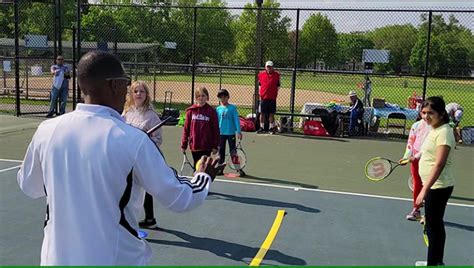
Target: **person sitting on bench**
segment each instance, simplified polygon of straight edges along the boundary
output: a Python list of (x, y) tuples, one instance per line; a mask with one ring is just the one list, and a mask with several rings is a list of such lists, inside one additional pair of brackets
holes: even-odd
[[(364, 113), (364, 109), (362, 101), (357, 97), (357, 93), (353, 90), (349, 92), (349, 97), (351, 101), (351, 106), (349, 110), (350, 114), (349, 129), (349, 136), (353, 136), (360, 135), (362, 132), (360, 128), (362, 125), (362, 118)], [(356, 126), (358, 129), (358, 131), (356, 131)]]

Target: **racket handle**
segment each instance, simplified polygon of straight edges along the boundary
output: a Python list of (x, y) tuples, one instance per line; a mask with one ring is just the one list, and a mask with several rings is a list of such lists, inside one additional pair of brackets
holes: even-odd
[(408, 164), (410, 161), (409, 159), (404, 159), (400, 161), (399, 160), (399, 164), (404, 165)]
[(155, 131), (160, 128), (168, 121), (171, 119), (171, 116), (170, 116), (166, 118), (158, 124), (156, 125), (146, 132), (149, 136), (150, 135)]

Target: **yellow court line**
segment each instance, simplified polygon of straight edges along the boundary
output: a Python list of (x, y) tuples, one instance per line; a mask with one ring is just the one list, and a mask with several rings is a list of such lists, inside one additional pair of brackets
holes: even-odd
[(265, 256), (278, 232), (279, 229), (283, 220), (283, 218), (286, 214), (285, 210), (278, 210), (277, 215), (270, 230), (256, 255), (251, 262), (249, 266), (259, 266), (261, 262)]

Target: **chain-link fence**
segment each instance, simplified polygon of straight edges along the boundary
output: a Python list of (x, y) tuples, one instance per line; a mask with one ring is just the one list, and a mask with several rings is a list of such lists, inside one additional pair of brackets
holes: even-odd
[[(19, 100), (21, 109), (16, 113), (46, 112), (45, 107), (32, 109), (41, 101), (47, 101), (52, 81), (48, 71), (56, 54), (62, 54), (73, 64), (73, 51), (80, 55), (95, 49), (106, 50), (119, 56), (132, 78), (148, 82), (159, 112), (162, 108), (166, 91), (173, 92), (172, 105), (183, 112), (186, 106), (192, 103), (194, 90), (204, 85), (210, 92), (210, 104), (218, 105), (217, 90), (224, 87), (230, 91), (232, 102), (238, 104), (240, 115), (255, 114), (258, 100), (258, 82), (256, 76), (266, 60), (272, 60), (281, 75), (281, 85), (277, 102), (277, 114), (295, 116), (290, 118), (298, 125), (303, 113), (311, 113), (311, 108), (320, 106), (343, 107), (349, 104), (348, 92), (354, 89), (367, 106), (372, 106), (373, 100), (406, 115), (409, 121), (416, 120), (416, 101), (432, 95), (442, 95), (447, 102), (457, 102), (464, 107), (463, 126), (474, 126), (473, 81), (474, 52), (472, 28), (473, 10), (381, 10), (341, 9), (282, 9), (271, 6), (260, 7), (249, 5), (244, 8), (229, 8), (220, 3), (204, 3), (196, 7), (177, 7), (164, 4), (148, 5), (100, 5), (82, 4), (73, 11), (58, 11), (57, 5), (72, 5), (56, 0), (56, 4), (21, 1), (18, 17), (13, 15), (14, 4), (0, 4), (1, 12), (11, 19), (18, 20), (19, 54), (13, 53), (15, 46), (6, 42), (16, 37), (6, 33), (1, 40), (3, 62), (11, 62), (11, 70), (18, 69), (20, 96), (16, 95), (15, 72), (3, 70), (2, 111), (15, 108), (15, 100)], [(31, 34), (47, 36), (48, 48), (29, 47), (22, 43)], [(367, 107), (378, 116), (383, 126), (387, 114)], [(11, 21), (7, 26), (2, 19), (0, 28), (12, 30)], [(73, 39), (73, 26), (78, 28), (77, 37)], [(80, 93), (72, 89), (70, 96), (77, 94), (79, 101)], [(38, 10), (42, 10), (41, 15), (29, 16)], [(367, 96), (369, 86), (372, 94)]]

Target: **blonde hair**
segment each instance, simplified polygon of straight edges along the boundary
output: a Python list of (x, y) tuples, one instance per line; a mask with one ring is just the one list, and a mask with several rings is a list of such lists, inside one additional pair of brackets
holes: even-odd
[(205, 94), (209, 100), (209, 93), (207, 89), (208, 88), (201, 86), (203, 87), (201, 87), (196, 90), (194, 96), (195, 94), (195, 98), (200, 95)]
[[(151, 106), (151, 102), (150, 91), (146, 83), (142, 81), (134, 81), (129, 88), (126, 99), (124, 110), (125, 114), (131, 107), (134, 107), (143, 111), (145, 111)], [(134, 90), (138, 88), (140, 86), (142, 86), (146, 93), (146, 97), (141, 107), (135, 107), (135, 102), (134, 104), (133, 96)]]

